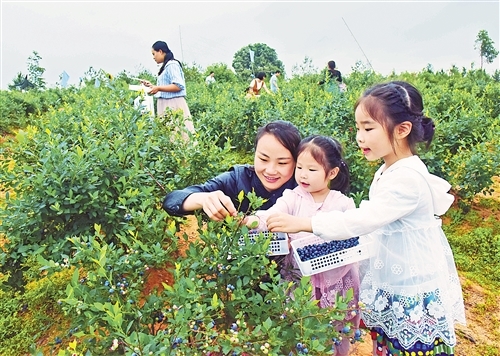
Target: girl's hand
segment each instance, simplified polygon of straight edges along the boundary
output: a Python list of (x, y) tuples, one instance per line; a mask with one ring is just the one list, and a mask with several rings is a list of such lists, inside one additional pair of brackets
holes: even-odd
[(152, 87), (152, 83), (146, 80), (140, 80), (141, 84), (142, 84), (148, 87)]
[(276, 213), (269, 216), (267, 220), (267, 226), (269, 231), (273, 232), (277, 232), (296, 233), (302, 231), (308, 232), (312, 232), (311, 219), (306, 217), (304, 218), (299, 217), (283, 213)]
[(242, 220), (242, 224), (246, 225), (249, 229), (254, 229), (258, 227), (259, 225), (259, 219), (257, 216), (251, 215), (253, 216), (245, 216)]
[(228, 215), (237, 216), (237, 211), (233, 203), (229, 197), (225, 195), (222, 191), (215, 191), (209, 193), (205, 195), (202, 205), (203, 210), (207, 214), (210, 219), (217, 221), (222, 221)]

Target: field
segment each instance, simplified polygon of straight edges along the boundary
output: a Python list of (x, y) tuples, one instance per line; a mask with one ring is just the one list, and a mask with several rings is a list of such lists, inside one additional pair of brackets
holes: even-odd
[[(352, 105), (367, 86), (390, 80), (408, 80), (422, 91), (427, 114), (437, 125), (431, 148), (420, 152), (431, 172), (450, 181), (456, 201), (443, 218), (443, 227), (449, 240), (461, 278), (468, 324), (457, 328), (457, 355), (499, 356), (500, 322), (500, 202), (499, 198), (500, 144), (500, 81), (482, 71), (453, 68), (446, 72), (400, 73), (385, 78), (359, 67), (347, 78), (348, 92), (329, 92), (316, 85), (317, 75), (305, 75), (284, 80), (281, 93), (248, 100), (243, 95), (246, 82), (229, 81), (206, 87), (203, 74), (186, 67), (189, 90), (188, 101), (197, 132), (186, 142), (179, 132), (183, 119), (179, 113), (169, 113), (165, 118), (151, 117), (132, 104), (139, 93), (127, 90), (131, 75), (100, 78), (100, 88), (90, 80), (85, 87), (23, 92), (1, 91), (0, 116), (0, 355), (280, 355), (297, 354), (296, 343), (306, 344), (310, 355), (331, 354), (332, 339), (338, 336), (331, 326), (349, 307), (341, 297), (334, 308), (320, 310), (310, 299), (310, 285), (306, 279), (293, 285), (282, 284), (274, 262), (266, 257), (267, 240), (241, 249), (235, 237), (245, 234), (235, 218), (215, 224), (200, 214), (186, 218), (170, 217), (160, 206), (166, 192), (205, 181), (235, 164), (252, 162), (254, 136), (258, 127), (271, 120), (284, 119), (293, 122), (305, 136), (314, 133), (334, 136), (344, 144), (345, 155), (352, 177), (352, 195), (357, 204), (366, 197), (371, 178), (379, 163), (368, 164), (356, 148)], [(352, 355), (369, 355), (371, 347), (368, 334), (352, 346)], [(240, 199), (248, 199), (253, 208), (260, 206), (259, 198), (250, 194)]]

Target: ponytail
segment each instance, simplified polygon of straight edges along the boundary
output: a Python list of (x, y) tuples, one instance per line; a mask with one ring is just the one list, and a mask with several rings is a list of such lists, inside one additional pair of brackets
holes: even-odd
[(425, 142), (426, 149), (427, 147), (428, 149), (433, 139), (435, 131), (435, 125), (432, 119), (427, 117), (423, 117), (421, 121), (422, 128), (423, 134), (422, 141)]
[(302, 140), (297, 150), (297, 156), (301, 153), (307, 150), (316, 161), (322, 165), (326, 173), (330, 172), (331, 169), (338, 167), (339, 171), (336, 177), (331, 180), (329, 184), (329, 189), (339, 191), (348, 196), (350, 189), (350, 176), (349, 169), (343, 158), (343, 148), (339, 141), (331, 137), (319, 135), (311, 135)]

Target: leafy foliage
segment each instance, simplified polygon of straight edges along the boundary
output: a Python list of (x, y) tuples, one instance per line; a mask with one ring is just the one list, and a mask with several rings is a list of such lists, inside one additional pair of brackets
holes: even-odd
[[(125, 228), (131, 225), (136, 228), (144, 242), (155, 240), (163, 234), (166, 222), (158, 205), (166, 187), (158, 181), (176, 181), (180, 174), (184, 177), (191, 176), (191, 181), (182, 178), (182, 184), (190, 184), (216, 174), (212, 166), (203, 166), (200, 161), (206, 162), (212, 153), (217, 156), (222, 150), (212, 145), (201, 144), (193, 151), (185, 149), (187, 143), (179, 137), (180, 132), (168, 127), (163, 120), (171, 120), (173, 125), (180, 126), (181, 118), (177, 114), (154, 120), (135, 111), (131, 104), (130, 94), (105, 88), (101, 89), (91, 87), (86, 89), (73, 105), (66, 105), (56, 110), (51, 109), (37, 126), (30, 126), (16, 134), (16, 141), (3, 146), (3, 156), (9, 158), (2, 161), (1, 179), (4, 189), (19, 193), (14, 200), (7, 195), (6, 207), (0, 211), (1, 230), (9, 240), (0, 256), (2, 261), (2, 271), (17, 271), (11, 277), (11, 282), (19, 286), (22, 282), (20, 274), (24, 259), (32, 253), (41, 254), (48, 259), (60, 259), (63, 254), (68, 255), (70, 246), (66, 238), (94, 232), (94, 225), (100, 225), (102, 232), (110, 242), (118, 242), (116, 236)], [(106, 99), (94, 105), (88, 105), (92, 97), (102, 91), (109, 93)], [(203, 156), (199, 150), (204, 150)]]
[[(295, 349), (297, 340), (308, 346), (311, 355), (323, 355), (331, 350), (334, 338), (338, 337), (351, 295), (345, 299), (338, 297), (336, 308), (320, 309), (312, 298), (312, 288), (307, 277), (298, 284), (281, 282), (276, 263), (266, 256), (270, 240), (263, 237), (250, 244), (247, 236), (244, 247), (239, 245), (239, 237), (247, 234), (249, 230), (240, 227), (240, 218), (229, 218), (224, 222), (207, 222), (205, 228), (199, 230), (199, 240), (190, 244), (189, 249), (175, 264), (175, 282), (172, 286), (164, 284), (164, 290), (141, 297), (140, 287), (147, 270), (141, 265), (146, 247), (137, 239), (129, 242), (127, 251), (121, 251), (113, 246), (100, 243), (99, 233), (88, 239), (72, 239), (77, 253), (68, 262), (76, 267), (71, 283), (66, 289), (67, 297), (61, 300), (65, 313), (72, 316), (72, 329), (78, 325), (78, 331), (75, 335), (84, 340), (93, 340), (89, 350), (100, 354), (109, 348), (125, 353), (178, 355), (179, 351), (186, 355), (195, 355), (201, 350), (218, 354), (254, 354), (265, 349), (271, 354), (287, 354)], [(165, 256), (160, 247), (149, 249), (150, 256)], [(263, 201), (250, 193), (248, 197), (255, 208)], [(343, 337), (348, 337), (354, 330), (346, 330)], [(203, 226), (202, 216), (198, 215), (199, 225)], [(176, 231), (173, 225), (169, 231), (172, 235)], [(78, 271), (87, 271), (83, 277)]]
[(236, 76), (232, 69), (228, 67), (225, 63), (216, 63), (207, 67), (207, 68), (204, 74), (205, 77), (209, 75), (212, 71), (214, 72), (214, 76), (216, 79), (216, 83), (232, 83), (236, 81)]
[[(233, 59), (232, 66), (239, 78), (245, 81), (247, 81), (252, 78), (252, 75), (258, 72), (265, 72), (269, 78), (271, 73), (279, 69), (284, 74), (284, 65), (278, 58), (276, 51), (263, 43), (254, 43), (256, 44), (251, 44), (242, 48), (235, 53)], [(254, 63), (251, 62), (250, 51), (254, 51)]]

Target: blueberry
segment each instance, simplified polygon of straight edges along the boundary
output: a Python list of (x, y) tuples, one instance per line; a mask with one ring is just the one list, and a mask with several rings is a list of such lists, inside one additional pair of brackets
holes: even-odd
[(358, 338), (361, 336), (361, 331), (358, 329), (356, 329), (354, 335), (357, 339)]
[(342, 332), (343, 333), (344, 333), (346, 334), (350, 332), (350, 327), (346, 325), (346, 326), (343, 327)]
[(110, 294), (114, 293), (115, 290), (112, 288), (110, 288), (109, 291)]

